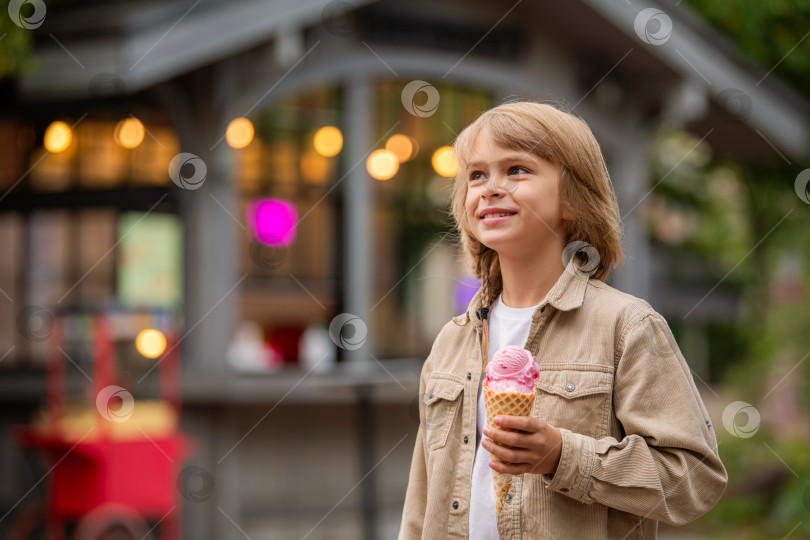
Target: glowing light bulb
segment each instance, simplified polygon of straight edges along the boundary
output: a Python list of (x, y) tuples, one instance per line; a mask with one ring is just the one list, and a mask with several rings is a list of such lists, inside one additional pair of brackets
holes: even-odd
[(399, 169), (399, 162), (395, 154), (389, 150), (379, 149), (372, 152), (369, 156), (366, 162), (367, 170), (372, 177), (378, 180), (387, 180), (393, 177)]
[(249, 201), (246, 207), (246, 217), (248, 228), (256, 239), (265, 244), (277, 247), (289, 246), (294, 240), (296, 236), (298, 213), (294, 204), (286, 200), (270, 198), (259, 198)]
[(138, 147), (143, 142), (145, 131), (143, 124), (137, 118), (132, 117), (121, 120), (117, 125), (114, 132), (114, 138), (117, 143), (124, 148), (129, 149), (133, 149)]
[(452, 177), (457, 174), (459, 168), (452, 147), (448, 146), (442, 146), (433, 153), (431, 161), (434, 169), (438, 174), (444, 177)]
[(415, 147), (412, 139), (406, 135), (402, 134), (394, 134), (386, 141), (385, 148), (395, 154), (400, 163), (410, 160), (415, 156)]
[(343, 137), (341, 131), (337, 128), (333, 126), (324, 126), (316, 131), (313, 142), (316, 152), (326, 157), (332, 157), (336, 155), (341, 151), (343, 143)]
[(138, 333), (135, 342), (136, 348), (140, 354), (148, 358), (156, 358), (165, 352), (167, 342), (163, 333), (154, 329), (145, 329)]
[(70, 128), (64, 121), (55, 121), (47, 127), (44, 137), (44, 146), (49, 152), (56, 153), (64, 151), (70, 146), (72, 139), (72, 133)]
[(226, 131), (226, 139), (228, 143), (232, 148), (239, 149), (246, 147), (252, 142), (255, 132), (253, 124), (249, 119), (242, 117), (231, 120)]

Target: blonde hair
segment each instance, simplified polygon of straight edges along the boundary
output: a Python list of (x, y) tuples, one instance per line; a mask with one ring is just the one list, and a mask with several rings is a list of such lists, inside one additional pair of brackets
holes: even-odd
[(467, 220), (465, 206), (468, 185), (466, 168), (477, 136), (485, 129), (498, 144), (510, 150), (529, 152), (560, 166), (560, 209), (564, 222), (567, 246), (576, 241), (574, 252), (587, 243), (598, 252), (599, 264), (593, 273), (594, 278), (604, 281), (612, 268), (622, 262), (621, 221), (615, 194), (599, 145), (587, 124), (579, 118), (550, 104), (530, 101), (506, 102), (483, 113), (460, 133), (452, 145), (459, 165), (452, 192), (451, 211), (461, 243), (471, 269), (482, 284), (484, 308), (490, 306), (502, 289), (502, 276), (497, 252), (478, 241), (472, 233)]

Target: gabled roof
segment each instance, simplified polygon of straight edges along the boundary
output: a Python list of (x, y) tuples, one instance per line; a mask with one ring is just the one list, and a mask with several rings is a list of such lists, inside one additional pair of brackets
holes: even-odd
[[(87, 97), (94, 79), (108, 73), (121, 79), (127, 92), (135, 92), (272, 41), (276, 60), (283, 65), (301, 52), (300, 30), (322, 23), (341, 10), (362, 8), (366, 4), (386, 5), (386, 1), (352, 0), (350, 8), (347, 3), (324, 0), (199, 0), (192, 2), (144, 2), (111, 6), (95, 6), (54, 14), (52, 24), (43, 27), (50, 37), (41, 35), (37, 53), (41, 63), (40, 72), (22, 78), (20, 86), (24, 99), (39, 100)], [(609, 36), (623, 35), (626, 43), (612, 45), (618, 48), (629, 44), (659, 64), (653, 71), (676, 73), (693, 110), (692, 129), (714, 133), (708, 138), (713, 145), (735, 144), (738, 152), (747, 145), (763, 147), (762, 139), (778, 153), (802, 158), (808, 150), (808, 104), (771, 74), (749, 63), (690, 11), (670, 4), (648, 0), (580, 0), (552, 5), (525, 5), (520, 8), (542, 10), (550, 16), (529, 21), (532, 30), (544, 24), (565, 24), (571, 28), (553, 30), (574, 40), (583, 35)], [(672, 31), (664, 44), (652, 45), (639, 40), (636, 25), (639, 14), (646, 9), (662, 11), (672, 22)], [(722, 111), (731, 122), (709, 122), (708, 112)], [(408, 6), (412, 15), (424, 9), (426, 18), (431, 16), (429, 4)], [(593, 40), (578, 51), (590, 55), (600, 45)], [(749, 127), (742, 134), (735, 123), (738, 119)], [(488, 3), (469, 4), (472, 11)], [(743, 112), (732, 118), (742, 104)]]
[[(128, 92), (136, 92), (203, 66), (229, 57), (321, 21), (331, 0), (233, 0), (161, 1), (147, 0), (123, 5), (117, 4), (95, 5), (54, 14), (54, 25), (42, 27), (52, 38), (41, 38), (42, 45), (35, 50), (41, 64), (37, 73), (21, 78), (21, 89), (26, 98), (41, 99), (86, 97), (93, 78), (101, 74), (111, 74), (121, 79)], [(352, 6), (361, 6), (369, 0), (352, 0)]]

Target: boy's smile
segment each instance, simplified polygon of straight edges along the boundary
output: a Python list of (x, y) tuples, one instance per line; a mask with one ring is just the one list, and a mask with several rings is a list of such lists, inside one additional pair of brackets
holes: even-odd
[(511, 209), (500, 207), (487, 207), (479, 213), (479, 216), (483, 225), (488, 226), (496, 225), (505, 221), (516, 215), (517, 211)]
[(471, 231), (478, 240), (501, 255), (522, 257), (530, 252), (537, 254), (558, 243), (564, 244), (564, 230), (560, 212), (560, 166), (529, 152), (510, 150), (496, 143), (485, 128), (476, 138), (465, 174), (467, 189), (465, 208)]

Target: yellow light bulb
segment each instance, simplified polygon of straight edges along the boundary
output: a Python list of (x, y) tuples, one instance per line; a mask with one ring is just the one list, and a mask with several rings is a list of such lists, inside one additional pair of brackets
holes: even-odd
[(341, 151), (343, 143), (343, 137), (341, 131), (337, 128), (333, 126), (324, 126), (316, 131), (313, 141), (314, 148), (320, 155), (327, 157), (333, 157)]
[(72, 139), (72, 135), (70, 127), (65, 122), (59, 121), (55, 121), (50, 124), (46, 130), (44, 137), (44, 146), (49, 152), (56, 153), (64, 151), (70, 146)]
[(132, 117), (121, 120), (117, 125), (114, 132), (114, 138), (117, 143), (124, 148), (129, 149), (137, 148), (143, 141), (145, 132), (144, 125), (136, 118)]
[(438, 174), (444, 177), (454, 177), (458, 172), (459, 167), (454, 154), (452, 147), (448, 146), (442, 146), (433, 153), (431, 161), (434, 169)]
[(400, 163), (410, 160), (414, 155), (414, 145), (412, 139), (406, 135), (402, 134), (394, 134), (386, 141), (385, 148), (395, 154)]
[(372, 152), (367, 159), (367, 170), (372, 177), (378, 180), (387, 180), (393, 177), (399, 169), (399, 162), (396, 156), (391, 151), (383, 149), (379, 149)]
[(165, 352), (167, 342), (163, 333), (154, 329), (145, 329), (138, 334), (135, 341), (136, 348), (140, 354), (148, 358), (156, 358)]
[(244, 148), (252, 142), (255, 132), (253, 124), (248, 118), (240, 117), (231, 121), (226, 131), (226, 139), (228, 143), (232, 148), (239, 149)]

